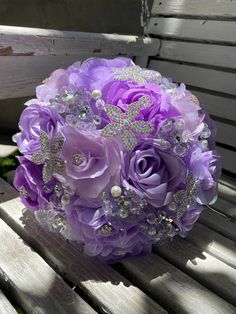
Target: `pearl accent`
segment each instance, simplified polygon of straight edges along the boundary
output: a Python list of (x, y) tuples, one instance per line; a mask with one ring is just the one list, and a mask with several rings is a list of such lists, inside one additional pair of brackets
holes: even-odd
[(100, 90), (93, 90), (91, 94), (92, 98), (94, 98), (96, 100), (101, 98), (102, 94)]
[(113, 197), (117, 197), (121, 196), (122, 191), (120, 186), (116, 186), (118, 185), (114, 186), (111, 188), (111, 194)]

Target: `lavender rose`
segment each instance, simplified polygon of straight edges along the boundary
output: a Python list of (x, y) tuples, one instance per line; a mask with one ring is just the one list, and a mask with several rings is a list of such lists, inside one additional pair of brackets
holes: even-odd
[(62, 151), (61, 152), (61, 156), (66, 162), (66, 177), (72, 188), (80, 197), (90, 202), (98, 203), (102, 192), (109, 190), (112, 186), (120, 183), (120, 174), (121, 164), (118, 144), (114, 141), (101, 137), (99, 133), (83, 133), (72, 127), (66, 126), (61, 128), (61, 134), (65, 139)]
[(19, 149), (22, 154), (33, 155), (31, 154), (40, 148), (39, 143), (40, 131), (42, 130), (46, 132), (50, 136), (54, 136), (58, 129), (60, 125), (64, 124), (63, 118), (52, 108), (40, 105), (38, 103), (34, 104), (30, 104), (23, 112), (20, 118), (19, 127), (21, 131), (17, 136), (17, 144)]
[(130, 154), (126, 154), (123, 159), (123, 169), (122, 173), (124, 186), (133, 190), (142, 197), (147, 199), (149, 203), (156, 207), (160, 207), (169, 203), (172, 199), (172, 195), (176, 188), (186, 180), (186, 169), (185, 165), (181, 159), (159, 149), (157, 141), (154, 139), (148, 139), (143, 143), (138, 145)]
[(48, 203), (48, 199), (50, 195), (43, 192), (43, 186), (44, 184), (42, 178), (42, 167), (35, 164), (24, 157), (18, 157), (20, 165), (16, 170), (14, 181), (14, 185), (16, 189), (18, 189), (21, 193), (21, 199), (24, 205), (34, 210), (40, 210), (45, 208)]

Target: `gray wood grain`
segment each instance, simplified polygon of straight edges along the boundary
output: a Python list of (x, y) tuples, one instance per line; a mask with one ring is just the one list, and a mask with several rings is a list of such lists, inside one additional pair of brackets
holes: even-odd
[(115, 313), (143, 314), (150, 313), (167, 313), (164, 309), (150, 298), (138, 288), (133, 285), (124, 277), (114, 270), (108, 265), (92, 258), (85, 257), (78, 248), (55, 234), (50, 234), (44, 231), (36, 222), (31, 211), (24, 211), (24, 206), (20, 201), (18, 197), (18, 193), (9, 185), (0, 179), (0, 188), (4, 194), (0, 195), (0, 215), (20, 235), (37, 249), (47, 262), (57, 268), (58, 272), (71, 281), (75, 286), (79, 286), (98, 306), (102, 312)]
[(236, 156), (236, 152), (232, 150), (225, 148), (222, 147), (217, 145), (216, 148), (218, 152), (219, 152), (222, 157), (222, 164), (223, 168), (230, 172), (234, 174), (236, 174), (236, 162), (235, 164)]
[(6, 223), (0, 220), (0, 235), (1, 239), (0, 244), (0, 276), (2, 280), (6, 281), (12, 292), (19, 301), (22, 307), (26, 312), (43, 313), (47, 312), (50, 313), (95, 313), (95, 311), (86, 303), (49, 267), (45, 261), (28, 246), (24, 242)]
[(236, 41), (236, 34), (235, 30), (236, 26), (236, 21), (221, 21), (202, 19), (184, 19), (180, 18), (158, 17), (152, 17), (145, 29), (145, 34), (153, 34), (159, 37), (164, 38), (171, 38), (176, 39), (189, 40), (201, 42), (206, 42), (223, 44), (227, 43), (228, 44), (235, 45)]
[(123, 265), (126, 275), (143, 286), (155, 299), (162, 304), (166, 304), (166, 309), (172, 313), (177, 313), (181, 314), (186, 313), (196, 314), (203, 313), (221, 314), (224, 313), (235, 313), (235, 308), (231, 305), (210, 291), (193, 279), (157, 255), (152, 254), (143, 258), (134, 260), (129, 262), (124, 262)]
[(188, 234), (186, 239), (198, 247), (203, 251), (206, 252), (220, 260), (226, 264), (236, 269), (236, 257), (235, 242), (225, 237), (203, 225), (199, 223), (196, 223), (193, 228)]
[(0, 56), (34, 56), (51, 55), (56, 56), (61, 55), (65, 56), (74, 55), (80, 55), (89, 57), (94, 56), (126, 55), (145, 56), (156, 55), (159, 47), (159, 40), (155, 39), (135, 36), (112, 34), (86, 33), (80, 32), (63, 31), (46, 29), (6, 26), (0, 25)]
[(154, 0), (153, 5), (151, 12), (153, 15), (157, 14), (171, 16), (169, 15), (178, 16), (190, 16), (194, 17), (199, 16), (207, 18), (217, 18), (232, 19), (236, 17), (236, 0), (197, 0), (199, 1), (193, 0), (182, 1), (180, 0), (170, 0), (166, 1)]
[(7, 314), (17, 314), (17, 311), (15, 309), (4, 294), (3, 293), (0, 289), (0, 313)]

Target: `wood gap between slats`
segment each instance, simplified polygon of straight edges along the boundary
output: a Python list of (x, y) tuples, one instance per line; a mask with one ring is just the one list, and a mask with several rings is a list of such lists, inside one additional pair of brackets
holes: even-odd
[(204, 20), (223, 21), (232, 21), (232, 22), (236, 21), (236, 17), (224, 16), (213, 15), (211, 16), (206, 15), (206, 16), (199, 15), (183, 14), (151, 14), (150, 18), (176, 18), (190, 20), (194, 19), (195, 20)]

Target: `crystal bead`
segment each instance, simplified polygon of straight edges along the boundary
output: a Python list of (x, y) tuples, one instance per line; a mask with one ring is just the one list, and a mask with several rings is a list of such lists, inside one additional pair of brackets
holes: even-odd
[(52, 222), (52, 227), (54, 230), (55, 231), (61, 232), (66, 229), (67, 225), (67, 221), (66, 220), (63, 216), (59, 215), (58, 215), (56, 216), (55, 216)]
[(96, 100), (101, 98), (102, 96), (102, 94), (100, 90), (93, 90), (91, 93), (92, 98)]
[(122, 190), (120, 186), (115, 185), (115, 187), (114, 185), (111, 189), (111, 194), (113, 197), (117, 197), (121, 196), (122, 192)]
[(173, 128), (175, 121), (174, 119), (170, 119), (166, 120), (163, 124), (161, 128), (163, 130), (161, 131), (167, 132), (171, 131)]
[(105, 224), (101, 226), (98, 231), (99, 235), (104, 236), (106, 237), (111, 235), (113, 231), (113, 230), (112, 226), (108, 225), (109, 224)]
[(50, 184), (47, 184), (43, 186), (43, 192), (47, 193), (45, 194), (50, 194), (54, 189), (54, 185)]
[(181, 157), (182, 157), (186, 156), (188, 152), (188, 148), (186, 147), (185, 143), (180, 143), (174, 147), (173, 150), (175, 154)]
[(95, 115), (93, 119), (94, 124), (97, 126), (99, 126), (101, 123), (101, 117), (97, 115)]
[(61, 201), (63, 205), (68, 205), (70, 202), (70, 196), (66, 194), (62, 196)]
[(150, 226), (148, 229), (148, 235), (151, 236), (155, 235), (157, 231), (155, 227), (154, 226)]
[(185, 123), (184, 119), (179, 119), (175, 121), (174, 126), (177, 130), (180, 130), (184, 128), (185, 124)]
[(77, 116), (70, 114), (66, 115), (66, 119), (65, 117), (67, 123), (72, 126), (76, 126), (76, 124), (77, 124), (79, 120)]
[(149, 213), (146, 217), (147, 222), (150, 224), (155, 224), (156, 219), (156, 215), (153, 213)]
[(85, 158), (83, 154), (75, 154), (74, 156), (73, 154), (72, 163), (76, 166), (80, 166), (85, 160)]
[(140, 208), (143, 209), (147, 208), (148, 204), (146, 200), (144, 199), (143, 198), (140, 202)]
[(79, 113), (79, 118), (83, 120), (86, 119), (87, 119), (91, 112), (90, 107), (88, 105), (85, 105), (81, 106)]
[(201, 133), (200, 136), (200, 138), (205, 139), (209, 138), (211, 135), (211, 130), (209, 129), (207, 124), (205, 124), (204, 128)]
[(139, 208), (135, 207), (131, 207), (130, 210), (129, 210), (132, 215), (139, 215), (140, 213), (140, 212)]
[(95, 104), (96, 108), (100, 111), (105, 109), (105, 103), (102, 99), (98, 99)]
[(183, 142), (187, 142), (191, 139), (192, 135), (192, 133), (188, 130), (184, 130), (181, 137)]
[(123, 219), (127, 218), (129, 215), (129, 211), (127, 209), (121, 208), (119, 212), (119, 216)]
[(170, 142), (166, 140), (158, 138), (157, 139), (155, 142), (160, 148), (161, 149), (165, 150), (170, 148), (171, 146)]
[(177, 204), (175, 202), (171, 202), (168, 206), (168, 210), (172, 211), (176, 211), (177, 207)]
[(178, 132), (174, 132), (173, 135), (173, 141), (176, 145), (177, 144), (180, 142), (181, 138)]

